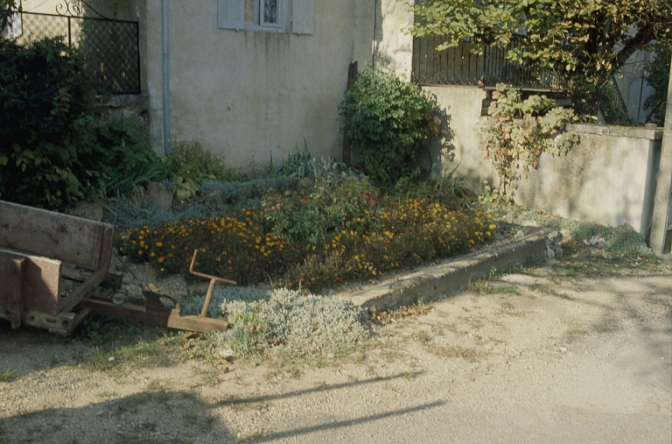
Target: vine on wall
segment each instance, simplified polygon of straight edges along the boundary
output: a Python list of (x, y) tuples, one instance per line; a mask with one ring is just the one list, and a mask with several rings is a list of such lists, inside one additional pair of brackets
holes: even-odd
[(577, 120), (573, 111), (556, 106), (554, 101), (543, 95), (533, 95), (522, 101), (520, 92), (510, 85), (498, 84), (492, 96), (493, 100), (488, 111), (489, 116), (488, 124), (484, 129), (486, 143), (487, 159), (491, 162), (499, 177), (500, 184), (497, 199), (502, 203), (512, 202), (520, 179), (529, 172), (529, 168), (538, 169), (541, 154), (549, 152), (552, 156), (566, 154), (580, 139), (575, 132), (566, 132), (566, 125)]

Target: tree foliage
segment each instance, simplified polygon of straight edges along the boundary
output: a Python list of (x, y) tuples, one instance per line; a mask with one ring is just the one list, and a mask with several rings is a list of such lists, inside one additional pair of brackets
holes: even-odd
[(475, 51), (482, 51), (483, 44), (492, 46), (508, 44), (514, 34), (525, 34), (522, 43), (508, 52), (507, 58), (539, 70), (550, 69), (562, 75), (566, 80), (576, 111), (582, 114), (595, 114), (601, 91), (605, 89), (608, 79), (622, 66), (633, 53), (655, 40), (665, 47), (672, 47), (672, 2), (667, 0), (423, 0), (414, 8), (419, 19), (413, 29), (414, 35), (446, 35), (448, 39), (444, 47), (455, 46), (462, 42), (471, 42)]

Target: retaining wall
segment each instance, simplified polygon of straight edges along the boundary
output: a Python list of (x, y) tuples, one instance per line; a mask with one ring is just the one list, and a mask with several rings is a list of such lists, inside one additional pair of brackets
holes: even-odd
[[(650, 229), (655, 181), (661, 150), (662, 128), (624, 127), (605, 125), (582, 125), (572, 125), (582, 140), (567, 156), (557, 157), (542, 154), (539, 169), (531, 171), (528, 178), (521, 180), (516, 196), (516, 203), (569, 218), (616, 226), (626, 222), (647, 238)], [(485, 150), (479, 130), (486, 122), (480, 115), (485, 92), (478, 87), (443, 86), (424, 88), (435, 94), (447, 117), (444, 123), (443, 140), (434, 139), (428, 144), (432, 159), (441, 172), (457, 167), (457, 176), (464, 177), (468, 187), (478, 194), (484, 179), (497, 186), (496, 174), (485, 158)]]

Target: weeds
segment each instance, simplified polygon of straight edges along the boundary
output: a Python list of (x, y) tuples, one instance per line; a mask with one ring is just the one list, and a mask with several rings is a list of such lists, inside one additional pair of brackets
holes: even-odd
[(10, 368), (6, 368), (1, 372), (0, 373), (0, 382), (10, 382), (14, 377), (16, 373), (15, 369)]

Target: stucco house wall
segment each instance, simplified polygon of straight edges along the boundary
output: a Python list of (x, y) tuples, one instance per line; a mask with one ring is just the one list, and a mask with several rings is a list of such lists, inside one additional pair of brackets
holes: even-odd
[(408, 2), (396, 0), (377, 0), (369, 3), (368, 7), (372, 9), (375, 4), (375, 13), (373, 25), (374, 38), (373, 55), (373, 64), (378, 67), (384, 67), (393, 71), (399, 76), (406, 80), (410, 79), (412, 66), (413, 38), (409, 31), (413, 23), (414, 16)]
[[(253, 163), (266, 165), (271, 159), (278, 166), (282, 157), (306, 146), (313, 155), (341, 158), (342, 145), (339, 132), (338, 107), (345, 90), (349, 64), (354, 61), (364, 64), (371, 57), (373, 32), (373, 8), (356, 0), (315, 0), (314, 31), (313, 35), (299, 35), (288, 32), (269, 32), (222, 29), (218, 27), (218, 3), (211, 0), (193, 0), (188, 2), (168, 1), (169, 53), (170, 136), (174, 140), (196, 140), (215, 153), (222, 155), (230, 166), (246, 167)], [(163, 129), (162, 40), (162, 1), (146, 0), (144, 15), (146, 42), (146, 90), (150, 98), (150, 140), (156, 151), (162, 152)]]

